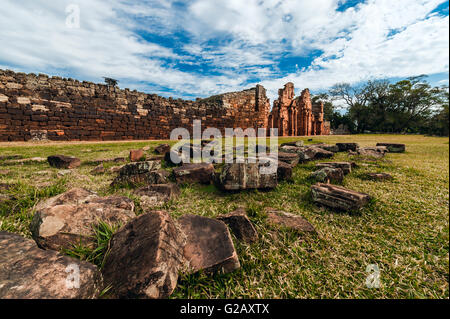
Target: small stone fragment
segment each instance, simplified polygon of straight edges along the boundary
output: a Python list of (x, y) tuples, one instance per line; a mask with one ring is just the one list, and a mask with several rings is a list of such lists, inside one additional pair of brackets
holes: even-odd
[(227, 214), (218, 216), (217, 219), (222, 221), (228, 225), (238, 240), (243, 241), (247, 243), (252, 243), (258, 240), (258, 234), (255, 228), (247, 216), (244, 208), (240, 208), (236, 210)]

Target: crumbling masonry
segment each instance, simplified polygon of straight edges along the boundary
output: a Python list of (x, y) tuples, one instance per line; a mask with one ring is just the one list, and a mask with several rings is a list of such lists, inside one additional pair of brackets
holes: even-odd
[(220, 129), (223, 135), (225, 128), (278, 128), (280, 136), (293, 135), (311, 135), (328, 134), (327, 127), (323, 119), (323, 107), (311, 105), (309, 90), (304, 90), (299, 98), (294, 98), (294, 89), (292, 83), (288, 83), (280, 92), (280, 96), (270, 113), (270, 103), (265, 90), (261, 85), (239, 92), (226, 93), (195, 101), (167, 98), (106, 85), (42, 75), (29, 74), (0, 70), (0, 141), (22, 141), (47, 138), (51, 140), (114, 140), (137, 139), (168, 139), (172, 130), (179, 127), (187, 128), (192, 134), (193, 120), (202, 120), (202, 128), (213, 127)]

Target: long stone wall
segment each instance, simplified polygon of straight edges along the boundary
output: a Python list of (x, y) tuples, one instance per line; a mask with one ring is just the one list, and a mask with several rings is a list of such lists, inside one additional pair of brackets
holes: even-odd
[(148, 94), (110, 86), (44, 75), (17, 73), (7, 70), (0, 70), (0, 141), (25, 141), (35, 138), (47, 138), (51, 140), (114, 140), (137, 139), (168, 139), (173, 128), (182, 127), (192, 130), (193, 119), (202, 119), (202, 128), (211, 127), (219, 128), (224, 134), (224, 128), (255, 128), (266, 127), (270, 106), (265, 89), (261, 86), (239, 92), (227, 93), (194, 101), (166, 98), (153, 94)]

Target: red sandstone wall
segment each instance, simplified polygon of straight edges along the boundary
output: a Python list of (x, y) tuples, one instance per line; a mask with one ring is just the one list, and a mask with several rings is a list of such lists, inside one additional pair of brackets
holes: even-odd
[(270, 106), (263, 87), (259, 86), (245, 91), (224, 94), (196, 101), (188, 101), (179, 99), (165, 98), (156, 95), (121, 89), (99, 84), (43, 75), (26, 74), (0, 70), (0, 141), (27, 141), (37, 134), (47, 134), (48, 139), (55, 140), (112, 140), (135, 139), (168, 139), (173, 128), (182, 127), (192, 130), (192, 120), (202, 119), (202, 127), (218, 127), (223, 133), (224, 128), (251, 128), (267, 127), (267, 117)]

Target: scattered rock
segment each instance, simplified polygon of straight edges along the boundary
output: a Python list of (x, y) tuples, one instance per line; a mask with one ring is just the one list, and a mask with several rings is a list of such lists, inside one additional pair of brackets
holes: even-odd
[(282, 152), (299, 154), (299, 161), (302, 162), (313, 160), (315, 160), (325, 158), (330, 158), (334, 156), (334, 153), (323, 149), (316, 146), (308, 146), (302, 147), (288, 146), (284, 146), (280, 148), (281, 153)]
[(140, 188), (134, 192), (135, 195), (140, 197), (140, 204), (144, 211), (148, 210), (156, 206), (159, 206), (167, 202), (171, 199), (176, 198), (180, 193), (179, 187), (175, 184), (169, 183), (171, 184), (159, 184), (151, 185), (144, 187)]
[(164, 160), (165, 156), (163, 155), (151, 155), (146, 157), (146, 161), (160, 161)]
[(329, 182), (338, 183), (342, 183), (344, 176), (343, 170), (340, 168), (326, 167), (324, 167), (312, 173), (310, 176), (312, 178), (318, 182), (325, 183), (331, 183)]
[(112, 167), (108, 170), (112, 173), (117, 173), (121, 170), (123, 166), (113, 166), (115, 167)]
[(97, 166), (92, 170), (89, 172), (93, 175), (101, 174), (105, 173), (105, 169), (103, 165), (104, 164), (101, 164)]
[(338, 146), (339, 152), (353, 151), (356, 152), (359, 147), (360, 146), (356, 143), (336, 143), (337, 148)]
[(2, 169), (1, 171), (0, 169), (0, 175), (7, 175), (11, 173), (11, 171), (10, 170), (6, 170)]
[(141, 184), (155, 184), (166, 183), (168, 174), (165, 170), (160, 170), (161, 166), (161, 161), (145, 161), (143, 162), (136, 162), (130, 163), (125, 165), (120, 169), (119, 174), (112, 182), (111, 186), (119, 186), (126, 185), (135, 186)]
[(392, 153), (400, 153), (405, 152), (406, 148), (405, 144), (393, 143), (377, 143), (376, 146), (384, 146)]
[(146, 146), (141, 149), (144, 151), (149, 151), (150, 150), (150, 146)]
[(380, 158), (384, 157), (388, 150), (385, 146), (379, 146), (375, 147), (369, 147), (359, 148), (356, 153), (361, 156), (366, 157)]
[(50, 166), (58, 168), (69, 169), (75, 168), (81, 165), (81, 160), (75, 157), (70, 157), (62, 155), (55, 155), (53, 156), (49, 156), (47, 159), (50, 165)]
[(82, 243), (88, 245), (92, 244), (94, 240), (92, 227), (100, 221), (102, 221), (112, 224), (126, 223), (130, 219), (134, 217), (134, 202), (128, 198), (111, 196), (107, 197), (100, 197), (94, 193), (84, 189), (79, 188), (75, 188), (67, 192), (38, 203), (35, 208), (36, 212), (30, 225), (32, 236), (40, 247), (48, 249), (58, 250), (62, 248), (70, 248), (74, 244)]
[(286, 180), (288, 181), (292, 180), (293, 167), (289, 164), (282, 161), (278, 161), (277, 174), (278, 181)]
[(314, 227), (304, 218), (302, 216), (276, 210), (270, 208), (266, 210), (267, 212), (267, 219), (268, 223), (279, 226), (289, 228), (295, 230), (299, 232), (311, 232), (315, 233), (316, 231)]
[(392, 180), (393, 178), (390, 174), (384, 173), (367, 173), (366, 175), (368, 179), (379, 181)]
[(278, 152), (277, 154), (279, 162), (280, 161), (282, 161), (289, 164), (293, 167), (295, 167), (299, 162), (299, 155), (296, 153)]
[(283, 143), (280, 145), (281, 147), (286, 146), (303, 147), (304, 145), (304, 141), (302, 140), (298, 140), (300, 141), (296, 141)]
[(194, 215), (184, 215), (177, 220), (181, 229), (186, 235), (186, 244), (184, 248), (184, 256), (188, 263), (188, 267), (191, 272), (197, 272), (201, 270), (207, 273), (221, 272), (228, 273), (238, 269), (240, 265), (237, 254), (234, 247), (230, 233), (226, 225), (221, 221), (205, 217)]
[(185, 183), (195, 183), (210, 184), (213, 179), (214, 173), (214, 166), (209, 163), (186, 163), (181, 166), (173, 169), (173, 173), (178, 184)]
[(133, 219), (113, 235), (110, 244), (110, 251), (105, 262), (103, 273), (105, 284), (112, 285), (112, 292), (115, 297), (122, 298), (168, 298), (176, 287), (179, 272), (184, 262), (183, 253), (184, 239), (183, 234), (179, 231), (168, 213), (164, 211), (157, 211), (143, 214)]
[(157, 146), (154, 150), (156, 153), (161, 154), (165, 154), (170, 151), (171, 147), (169, 144), (161, 144)]
[(367, 204), (370, 200), (370, 196), (366, 194), (347, 189), (346, 188), (329, 184), (318, 183), (311, 186), (312, 196), (313, 201), (317, 203), (334, 209), (346, 211), (358, 210)]
[[(0, 231), (0, 299), (75, 299), (96, 298), (99, 294), (103, 286), (101, 274), (93, 264), (62, 255), (54, 251), (48, 251), (38, 248), (32, 240), (24, 238), (16, 234)], [(79, 275), (79, 280), (71, 280), (71, 276), (76, 271)]]
[(258, 161), (255, 163), (228, 163), (224, 165), (216, 181), (219, 187), (225, 190), (261, 189), (269, 189), (277, 187), (277, 170), (268, 167), (272, 164), (266, 161)]
[(327, 151), (332, 152), (334, 153), (339, 152), (339, 147), (337, 145), (323, 144), (316, 144), (318, 145), (314, 145), (317, 147)]
[(323, 163), (318, 163), (317, 162), (316, 167), (321, 169), (322, 168), (326, 167), (339, 168), (343, 170), (344, 175), (351, 173), (352, 169), (353, 166), (351, 162), (321, 162)]
[(238, 240), (243, 241), (247, 243), (252, 243), (258, 240), (258, 234), (255, 228), (247, 216), (244, 208), (240, 208), (236, 210), (227, 214), (218, 216), (217, 219), (220, 220), (230, 227), (231, 230)]
[(129, 157), (130, 161), (135, 162), (140, 161), (144, 159), (145, 159), (145, 154), (143, 150), (141, 149), (133, 149), (135, 150), (130, 150)]

